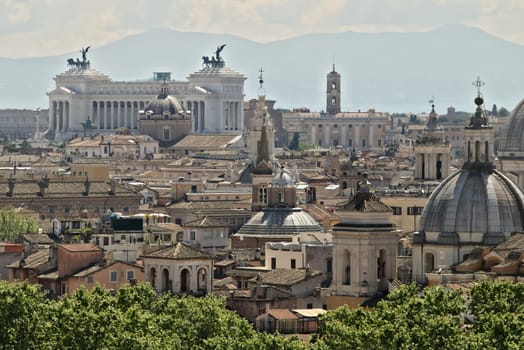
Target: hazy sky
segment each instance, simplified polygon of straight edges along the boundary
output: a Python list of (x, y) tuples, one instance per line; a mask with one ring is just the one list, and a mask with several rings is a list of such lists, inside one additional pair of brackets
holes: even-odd
[(313, 32), (337, 32), (350, 30), (371, 32), (392, 31), (424, 31), (446, 24), (459, 23), (478, 27), (494, 35), (519, 44), (524, 44), (524, 1), (519, 0), (291, 0), (69, 0), (0, 0), (0, 57), (47, 56), (75, 51), (84, 46), (101, 46), (128, 35), (155, 28), (169, 28), (174, 30), (234, 34), (256, 41), (271, 41)]

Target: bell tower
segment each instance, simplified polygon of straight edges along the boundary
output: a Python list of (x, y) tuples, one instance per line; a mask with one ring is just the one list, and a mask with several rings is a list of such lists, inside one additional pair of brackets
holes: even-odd
[(444, 130), (438, 123), (438, 116), (435, 110), (435, 106), (432, 99), (432, 109), (429, 115), (428, 121), (422, 137), (417, 140), (414, 148), (414, 152), (416, 156), (416, 163), (415, 178), (422, 181), (433, 180), (441, 180), (445, 178), (449, 175), (451, 152), (449, 141), (445, 140)]
[(335, 66), (333, 63), (333, 70), (327, 74), (327, 78), (326, 82), (327, 86), (326, 91), (326, 113), (329, 115), (334, 115), (341, 112), (341, 78), (339, 73), (335, 71)]

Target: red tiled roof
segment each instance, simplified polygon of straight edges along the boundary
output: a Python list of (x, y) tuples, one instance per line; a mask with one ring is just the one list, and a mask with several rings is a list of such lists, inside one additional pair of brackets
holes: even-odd
[(272, 317), (277, 320), (283, 320), (295, 319), (299, 318), (288, 309), (269, 309), (268, 314)]
[(88, 243), (83, 243), (81, 244), (64, 244), (58, 245), (61, 247), (69, 251), (74, 252), (93, 251), (97, 251), (102, 249), (100, 248), (95, 245)]

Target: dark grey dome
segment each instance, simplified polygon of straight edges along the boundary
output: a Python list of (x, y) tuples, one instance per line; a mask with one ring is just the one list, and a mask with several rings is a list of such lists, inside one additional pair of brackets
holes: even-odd
[(505, 126), (500, 143), (499, 152), (499, 156), (506, 157), (524, 156), (524, 137), (521, 136), (524, 135), (524, 98), (514, 109), (511, 113), (508, 121)]
[[(508, 238), (510, 233), (523, 230), (524, 209), (524, 196), (518, 187), (499, 171), (493, 170), (488, 166), (466, 168), (446, 178), (435, 190), (429, 198), (420, 220), (419, 227), (420, 234), (427, 236), (429, 232), (441, 234), (439, 240), (443, 239), (442, 243), (459, 243), (458, 237), (466, 237), (460, 233), (481, 234), (484, 244), (497, 244)], [(466, 243), (461, 238), (460, 243)], [(470, 243), (476, 239), (470, 239)]]
[(299, 208), (267, 208), (262, 211), (257, 213), (247, 222), (242, 226), (236, 234), (265, 235), (293, 235), (301, 233), (322, 233), (324, 229), (311, 216)]
[(145, 110), (150, 113), (154, 115), (163, 115), (184, 114), (185, 112), (182, 106), (179, 102), (176, 97), (161, 93), (154, 99), (149, 103)]

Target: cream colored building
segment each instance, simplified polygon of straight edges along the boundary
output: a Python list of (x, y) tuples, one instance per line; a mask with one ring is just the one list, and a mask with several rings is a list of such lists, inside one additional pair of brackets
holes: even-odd
[(73, 295), (79, 288), (84, 288), (87, 290), (92, 290), (95, 286), (99, 286), (104, 289), (110, 291), (115, 291), (126, 285), (144, 281), (144, 273), (142, 267), (137, 265), (121, 261), (115, 261), (107, 265), (97, 264), (74, 274), (66, 280), (67, 288), (67, 292), (69, 296)]
[(159, 152), (159, 142), (148, 135), (98, 135), (91, 137), (82, 137), (76, 138), (66, 143), (65, 148), (66, 156), (70, 157), (73, 161), (77, 158), (85, 159), (86, 158), (103, 158), (126, 159), (144, 159), (151, 156), (155, 153)]
[[(176, 97), (191, 116), (194, 133), (213, 133), (232, 132), (241, 133), (243, 129), (244, 76), (225, 66), (225, 62), (220, 57), (220, 64), (205, 64), (202, 69), (189, 75), (186, 81), (172, 81), (170, 72), (155, 72), (152, 80), (140, 81), (114, 81), (108, 76), (92, 68), (90, 63), (84, 56), (84, 62), (79, 65), (70, 64), (66, 71), (55, 76), (55, 88), (47, 93), (49, 97), (49, 123), (46, 137), (60, 142), (75, 134), (84, 132), (84, 125), (88, 119), (93, 123), (93, 131), (100, 133), (111, 133), (114, 129), (123, 127), (137, 131), (139, 114), (166, 84), (172, 95)], [(199, 56), (195, 54), (195, 60), (199, 60)]]
[(389, 113), (379, 112), (372, 109), (366, 112), (343, 112), (333, 115), (327, 115), (317, 112), (304, 112), (300, 111), (288, 112), (283, 112), (283, 129), (287, 130), (288, 136), (288, 140), (292, 140), (295, 133), (299, 133), (299, 141), (302, 143), (312, 144), (324, 147), (335, 146), (340, 146), (357, 150), (380, 149), (385, 146), (386, 138), (385, 130), (389, 128), (390, 122), (390, 117)]
[(423, 134), (421, 138), (417, 140), (414, 150), (416, 160), (415, 179), (422, 181), (433, 180), (441, 180), (449, 175), (450, 169), (451, 148), (449, 142), (445, 140), (445, 136), (444, 131), (438, 123), (438, 117), (433, 105)]
[(333, 227), (333, 281), (331, 286), (332, 296), (346, 296), (349, 300), (354, 297), (369, 297), (388, 289), (388, 280), (396, 278), (397, 272), (396, 264), (398, 241), (402, 232), (391, 223), (392, 209), (376, 198), (373, 192), (370, 192), (371, 183), (365, 179), (359, 183), (359, 189), (355, 196), (341, 205), (337, 211), (342, 221)]
[(142, 257), (145, 269), (145, 280), (150, 283), (159, 293), (166, 292), (170, 292), (176, 294), (208, 294), (212, 292), (213, 265), (213, 257), (205, 252), (198, 250), (183, 242), (177, 242), (177, 243), (147, 252)]

